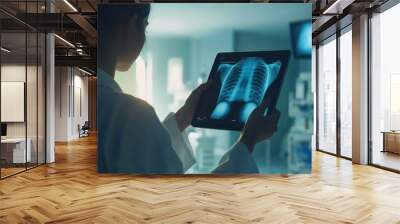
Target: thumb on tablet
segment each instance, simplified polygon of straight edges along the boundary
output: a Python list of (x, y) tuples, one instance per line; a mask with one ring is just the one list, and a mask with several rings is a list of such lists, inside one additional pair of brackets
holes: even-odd
[(257, 110), (264, 112), (265, 112), (270, 105), (272, 100), (272, 95), (271, 97), (270, 91), (269, 92), (268, 89), (265, 97), (261, 103), (257, 108)]

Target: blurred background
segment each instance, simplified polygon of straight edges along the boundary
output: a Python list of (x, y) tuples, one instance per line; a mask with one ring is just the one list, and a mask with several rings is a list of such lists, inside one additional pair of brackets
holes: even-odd
[[(192, 90), (207, 80), (216, 55), (218, 52), (291, 50), (292, 53), (278, 102), (277, 107), (281, 112), (277, 133), (269, 140), (259, 143), (253, 154), (261, 173), (298, 173), (311, 172), (311, 139), (314, 127), (313, 122), (313, 88), (311, 77), (311, 4), (192, 4), (152, 4), (147, 31), (147, 39), (143, 50), (140, 56), (127, 72), (117, 72), (115, 78), (125, 93), (144, 99), (154, 107), (160, 119), (163, 120), (170, 112), (174, 112), (181, 107)], [(187, 131), (198, 163), (188, 173), (208, 173), (216, 166), (221, 157), (237, 140), (240, 132), (193, 128), (189, 127)]]

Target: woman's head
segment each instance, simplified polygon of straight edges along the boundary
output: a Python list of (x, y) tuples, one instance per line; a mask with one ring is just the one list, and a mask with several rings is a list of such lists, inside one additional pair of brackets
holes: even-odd
[(118, 5), (111, 5), (102, 5), (99, 9), (98, 27), (99, 33), (99, 64), (105, 63), (108, 64), (112, 60), (116, 70), (124, 71), (128, 70), (134, 61), (135, 61), (143, 47), (145, 40), (145, 30), (148, 23), (148, 18), (150, 11), (150, 4)]

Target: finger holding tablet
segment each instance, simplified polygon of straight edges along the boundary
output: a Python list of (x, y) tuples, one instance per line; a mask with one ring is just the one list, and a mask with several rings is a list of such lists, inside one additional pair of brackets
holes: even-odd
[(204, 91), (207, 91), (212, 85), (213, 82), (214, 81), (210, 80), (205, 83), (200, 84), (189, 96), (182, 107), (175, 114), (179, 130), (182, 131), (187, 128), (190, 124), (193, 118), (194, 113), (199, 103), (199, 100)]
[(267, 139), (272, 137), (277, 130), (278, 123), (280, 116), (280, 111), (274, 108), (271, 108), (271, 98), (269, 94), (267, 94), (266, 99), (252, 112), (247, 121), (239, 139), (239, 141), (246, 145), (251, 153), (252, 152), (255, 144), (259, 142)]

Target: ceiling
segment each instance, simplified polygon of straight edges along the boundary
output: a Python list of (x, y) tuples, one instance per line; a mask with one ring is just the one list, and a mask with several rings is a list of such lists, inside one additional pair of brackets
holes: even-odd
[[(266, 33), (280, 33), (290, 22), (307, 19), (308, 12), (312, 10), (313, 18), (313, 36), (319, 35), (334, 26), (336, 22), (347, 14), (356, 14), (382, 4), (389, 0), (248, 0), (252, 2), (274, 2), (274, 4), (261, 4), (253, 3), (244, 4), (236, 3), (227, 4), (223, 3), (192, 3), (183, 5), (174, 3), (153, 3), (146, 35), (170, 35), (179, 36), (196, 35), (217, 30), (240, 30), (244, 31), (261, 30)], [(24, 21), (38, 30), (56, 33), (77, 46), (73, 49), (56, 37), (56, 62), (61, 61), (63, 65), (75, 66), (85, 60), (84, 64), (93, 69), (96, 67), (97, 19), (97, 5), (101, 3), (134, 3), (138, 1), (148, 2), (152, 0), (36, 0), (32, 1), (18, 0), (0, 0), (0, 22), (2, 26), (2, 32), (8, 32), (4, 29), (11, 27), (10, 32), (19, 32), (18, 29), (25, 28)], [(323, 15), (323, 12), (339, 1), (346, 2), (346, 8), (340, 10), (345, 13), (331, 15)], [(20, 38), (15, 38), (4, 37), (9, 39), (8, 44), (17, 50), (19, 45), (23, 45)], [(304, 12), (299, 12), (299, 7), (294, 4), (284, 4), (289, 2), (304, 3), (310, 3), (310, 9), (303, 8)], [(45, 6), (46, 1), (51, 3), (54, 13), (48, 14)], [(173, 2), (178, 0), (156, 0), (160, 2)], [(241, 0), (215, 0), (219, 1), (243, 1)], [(84, 54), (77, 54), (77, 48)], [(195, 2), (208, 0), (191, 0)], [(252, 6), (257, 4), (257, 8)]]
[(263, 32), (273, 34), (288, 30), (289, 23), (300, 20), (311, 19), (311, 4), (307, 6), (294, 4), (263, 4), (255, 3), (243, 4), (239, 3), (231, 4), (222, 4), (218, 3), (210, 4), (195, 3), (182, 5), (183, 4), (168, 4), (161, 3), (157, 4), (152, 4), (151, 12), (149, 18), (149, 25), (147, 29), (147, 35), (163, 36), (168, 35), (179, 36), (200, 35), (209, 32), (225, 30), (258, 31), (263, 30)]

